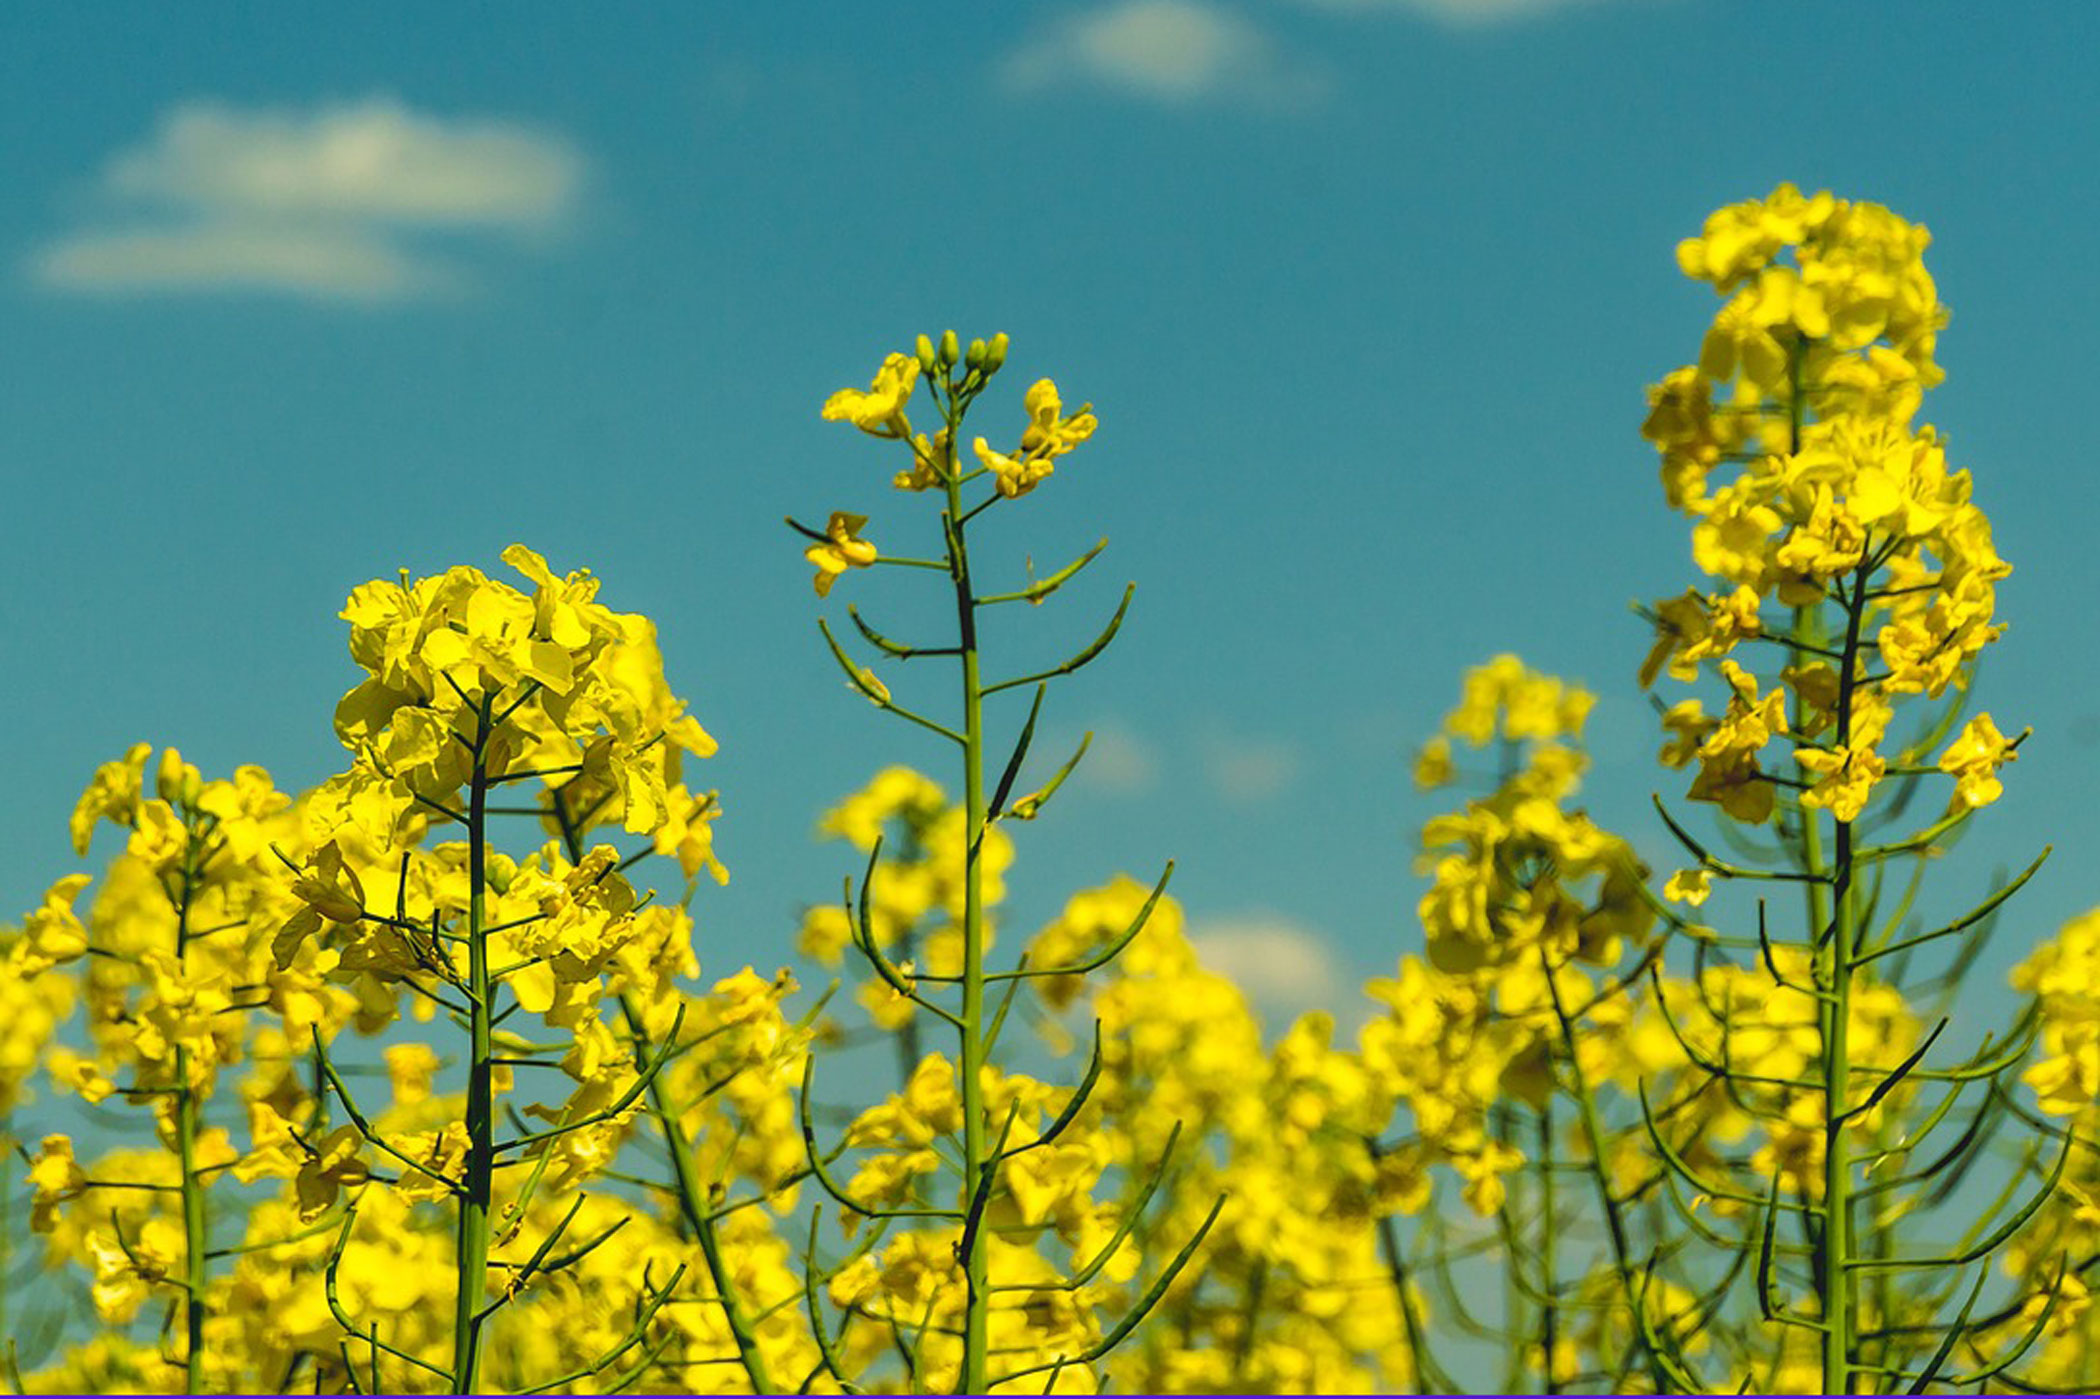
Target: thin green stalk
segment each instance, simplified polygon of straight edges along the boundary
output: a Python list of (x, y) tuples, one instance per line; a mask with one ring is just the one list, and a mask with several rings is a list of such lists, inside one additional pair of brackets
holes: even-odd
[[(984, 1012), (983, 902), (980, 858), (986, 823), (983, 764), (984, 744), (982, 697), (974, 601), (962, 520), (962, 503), (953, 443), (960, 427), (960, 413), (952, 395), (948, 403), (950, 459), (946, 475), (948, 551), (957, 608), (964, 731), (965, 857), (960, 1086), (964, 1132), (963, 1209), (969, 1209), (969, 1193), (989, 1187), (983, 1178), (989, 1150), (980, 1077), (986, 1054)], [(989, 1298), (985, 1230), (972, 1231), (962, 1261), (966, 1288), (964, 1358), (958, 1393), (984, 1394), (988, 1376)]]
[[(673, 1110), (661, 1074), (648, 1084), (648, 1102), (668, 1148), (675, 1177), (679, 1211), (699, 1243), (741, 1363), (756, 1395), (775, 1392), (762, 1351), (758, 1346), (754, 1328), (720, 1246), (717, 1218), (707, 1201), (692, 1150)], [(645, 1034), (641, 1015), (630, 994), (621, 995), (621, 1005), (632, 1034), (639, 1044)]]
[[(1895, 1363), (1896, 1357), (1892, 1336), (1887, 1330), (1899, 1322), (1895, 1269), (1875, 1269), (1873, 1276), (1876, 1318), (1883, 1332), (1871, 1358), (1884, 1366)], [(1870, 1208), (1867, 1217), (1865, 1251), (1868, 1258), (1885, 1259), (1893, 1257), (1893, 1233), (1888, 1208)], [(1880, 1161), (1888, 1148), (1890, 1120), (1886, 1115), (1876, 1124), (1870, 1160)]]
[(14, 1180), (16, 1139), (13, 1134), (12, 1111), (0, 1111), (0, 1337), (14, 1335), (9, 1323), (10, 1282), (15, 1248)]
[(1409, 1374), (1408, 1392), (1416, 1394), (1438, 1393), (1454, 1387), (1428, 1350), (1425, 1327), (1415, 1302), (1409, 1271), (1393, 1215), (1381, 1214), (1378, 1219), (1379, 1244), (1394, 1285), (1407, 1342)]
[[(1827, 925), (1821, 862), (1821, 834), (1818, 818), (1805, 808), (1798, 813), (1802, 872), (1809, 928), (1820, 929)], [(1790, 661), (1803, 666), (1827, 650), (1827, 637), (1822, 629), (1819, 603), (1795, 608), (1792, 635), (1799, 643), (1790, 648)], [(1797, 338), (1789, 347), (1789, 454), (1796, 454), (1801, 450), (1804, 420), (1803, 379), (1805, 368), (1805, 344)], [(1805, 727), (1809, 712), (1806, 700), (1796, 691), (1792, 724), (1797, 733)], [(1846, 671), (1842, 682), (1848, 684), (1853, 661), (1849, 653), (1842, 663)]]
[(1656, 1393), (1669, 1393), (1669, 1375), (1663, 1360), (1646, 1341), (1647, 1329), (1644, 1323), (1645, 1291), (1632, 1257), (1630, 1240), (1620, 1202), (1613, 1190), (1606, 1169), (1605, 1135), (1596, 1101), (1580, 1062), (1573, 1025), (1548, 961), (1545, 980), (1560, 1032), (1570, 1086), (1579, 1110), (1581, 1124), (1589, 1154), (1589, 1165), (1605, 1216), (1613, 1253), (1613, 1262), (1629, 1312), (1635, 1335), (1643, 1338), (1641, 1348)]
[[(185, 1258), (183, 1280), (186, 1349), (185, 1364), (185, 1393), (200, 1393), (204, 1355), (203, 1334), (206, 1309), (204, 1301), (209, 1243), (204, 1183), (198, 1178), (196, 1162), (201, 1106), (191, 1079), (191, 1061), (188, 1046), (178, 1040), (176, 1048), (175, 1121), (185, 1239)], [(187, 834), (180, 892), (177, 902), (176, 951), (178, 973), (187, 979), (186, 953), (190, 935), (190, 914), (199, 873), (196, 862), (199, 840), (193, 825)]]
[[(1519, 1203), (1516, 1190), (1508, 1189), (1498, 1213), (1501, 1237), (1505, 1240), (1503, 1279), (1504, 1301), (1502, 1327), (1511, 1340), (1504, 1353), (1503, 1391), (1511, 1394), (1525, 1392), (1526, 1370), (1524, 1352), (1520, 1339), (1528, 1329), (1528, 1301), (1518, 1274), (1521, 1264), (1514, 1244), (1519, 1235), (1515, 1216)], [(1511, 1109), (1505, 1104), (1497, 1103), (1490, 1109), (1489, 1124), (1491, 1138), (1504, 1149), (1514, 1149), (1514, 1133), (1511, 1126)], [(1512, 1183), (1520, 1181), (1521, 1177), (1511, 1176)]]
[[(651, 1077), (647, 1090), (647, 1101), (664, 1139), (673, 1167), (678, 1208), (699, 1243), (741, 1362), (755, 1394), (776, 1392), (752, 1324), (722, 1253), (717, 1226), (719, 1216), (708, 1200), (691, 1147), (675, 1113), (662, 1075)], [(569, 811), (563, 789), (555, 789), (551, 798), (570, 861), (575, 862), (583, 858), (583, 833), (573, 813)], [(643, 1018), (631, 994), (620, 995), (621, 1009), (638, 1047), (646, 1040)]]
[(1267, 1259), (1257, 1258), (1248, 1273), (1243, 1290), (1244, 1300), (1230, 1373), (1236, 1383), (1247, 1383), (1247, 1365), (1253, 1351), (1268, 1279)]
[(1541, 1303), (1539, 1335), (1542, 1355), (1541, 1370), (1542, 1392), (1549, 1395), (1559, 1393), (1554, 1372), (1554, 1356), (1558, 1340), (1559, 1312), (1556, 1270), (1557, 1225), (1552, 1174), (1553, 1126), (1552, 1103), (1550, 1094), (1538, 1113), (1536, 1174), (1540, 1200), (1540, 1292), (1545, 1300)]
[[(1822, 1379), (1826, 1394), (1850, 1394), (1858, 1299), (1853, 1269), (1848, 1266), (1854, 1254), (1847, 1103), (1850, 1073), (1849, 1013), (1858, 933), (1851, 821), (1835, 820), (1834, 831), (1831, 934), (1822, 942), (1820, 983), (1831, 995), (1819, 1008), (1823, 1031), (1825, 1147), (1819, 1245), (1815, 1260), (1816, 1284), (1824, 1320)], [(1843, 667), (1839, 680), (1836, 747), (1842, 753), (1850, 743), (1855, 682), (1853, 661), (1860, 643), (1866, 579), (1859, 578), (1848, 602)]]
[(491, 784), (487, 766), (491, 697), (484, 696), (479, 706), (466, 825), (469, 846), (468, 973), (467, 998), (471, 1042), (466, 1117), (470, 1143), (458, 1213), (457, 1278), (452, 1376), (454, 1394), (476, 1393), (490, 1240), (489, 1215), (494, 1171), (493, 1052), (491, 1041), (492, 982), (487, 953), (485, 896), (487, 844), (487, 797)]

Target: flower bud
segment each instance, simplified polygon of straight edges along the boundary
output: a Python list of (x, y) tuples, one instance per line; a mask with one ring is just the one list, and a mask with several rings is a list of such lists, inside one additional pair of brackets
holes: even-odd
[(1001, 331), (993, 337), (987, 348), (983, 365), (983, 372), (987, 376), (997, 373), (1006, 360), (1009, 346), (1009, 336)]
[(945, 366), (951, 366), (959, 360), (960, 356), (959, 340), (956, 332), (950, 329), (943, 332), (939, 347), (939, 362)]
[(156, 777), (156, 790), (159, 797), (174, 806), (194, 801), (201, 792), (201, 774), (195, 767), (184, 763), (178, 750), (172, 746), (164, 750)]
[(930, 375), (934, 373), (936, 368), (934, 344), (926, 334), (920, 334), (917, 338), (915, 349), (916, 358), (923, 373)]
[(966, 367), (972, 370), (979, 369), (983, 362), (987, 351), (986, 341), (980, 339), (974, 339), (970, 342), (967, 352), (965, 362)]

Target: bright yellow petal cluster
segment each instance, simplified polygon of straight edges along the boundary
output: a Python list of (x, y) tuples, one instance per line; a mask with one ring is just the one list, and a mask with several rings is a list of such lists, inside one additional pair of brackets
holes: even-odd
[(878, 558), (876, 546), (859, 537), (859, 532), (867, 523), (866, 517), (845, 512), (832, 512), (827, 523), (824, 542), (812, 545), (805, 552), (806, 559), (818, 568), (813, 582), (819, 597), (827, 595), (840, 574), (851, 568), (872, 566)]
[(1964, 808), (1978, 808), (1995, 801), (2004, 791), (1997, 774), (2002, 765), (2016, 760), (2019, 739), (2008, 739), (1998, 730), (1988, 712), (1972, 718), (1937, 761), (1939, 770), (1956, 776), (1955, 802)]
[(1445, 733), (1479, 749), (1498, 737), (1511, 741), (1579, 738), (1587, 717), (1596, 702), (1594, 694), (1530, 669), (1515, 655), (1504, 654), (1465, 673), (1460, 704), (1449, 713), (1444, 724)]
[(920, 365), (915, 358), (899, 353), (887, 355), (869, 390), (842, 389), (833, 394), (823, 406), (822, 417), (828, 421), (846, 421), (874, 436), (888, 438), (907, 437), (910, 430), (905, 411), (919, 377)]
[[(1652, 393), (1644, 434), (1659, 448), (1668, 503), (1691, 516), (1694, 562), (1728, 587), (1656, 604), (1656, 640), (1639, 671), (1644, 688), (1664, 672), (1689, 682), (1705, 660), (1724, 660), (1744, 639), (1801, 640), (1821, 654), (1842, 635), (1858, 663), (1844, 686), (1828, 664), (1788, 667), (1798, 700), (1802, 805), (1859, 820), (1892, 764), (1881, 749), (1894, 699), (1963, 684), (1975, 656), (2003, 630), (1994, 620), (1995, 586), (2011, 571), (1993, 548), (1989, 522), (1972, 500), (1969, 473), (1952, 468), (1936, 430), (1913, 423), (1925, 391), (1942, 378), (1933, 353), (1946, 316), (1922, 259), (1930, 236), (1880, 206), (1780, 186), (1769, 197), (1723, 208), (1678, 253), (1685, 274), (1710, 283), (1726, 298), (1694, 364), (1672, 372)], [(1692, 794), (1753, 825), (1770, 819), (1775, 795), (1735, 709), (1703, 733), (1703, 715), (1677, 707), (1665, 762), (1682, 763), (1695, 741), (1701, 762)], [(1966, 766), (1956, 801), (1979, 806), (1990, 779), (1982, 761)], [(1830, 616), (1818, 641), (1801, 633), (1816, 608)], [(1778, 635), (1766, 603), (1794, 612)], [(1711, 479), (1729, 461), (1744, 463), (1734, 480)], [(1760, 712), (1767, 734), (1787, 732)]]

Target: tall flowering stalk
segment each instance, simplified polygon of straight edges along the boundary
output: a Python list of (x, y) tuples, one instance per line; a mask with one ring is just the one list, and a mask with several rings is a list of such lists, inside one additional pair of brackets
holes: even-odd
[[(1505, 1311), (1499, 1325), (1473, 1325), (1505, 1346), (1504, 1387), (1549, 1392), (1603, 1379), (1617, 1389), (1635, 1371), (1657, 1386), (1668, 1379), (1650, 1354), (1602, 1343), (1613, 1308), (1597, 1304), (1598, 1281), (1617, 1280), (1630, 1309), (1644, 1260), (1628, 1216), (1648, 1189), (1615, 1169), (1628, 1132), (1603, 1114), (1604, 1091), (1660, 1066), (1633, 1032), (1632, 1005), (1657, 954), (1654, 913), (1642, 896), (1645, 873), (1626, 842), (1571, 805), (1589, 763), (1581, 735), (1596, 696), (1504, 655), (1466, 674), (1460, 703), (1417, 757), (1416, 783), (1433, 789), (1465, 779), (1490, 791), (1424, 827), (1422, 867), (1434, 881), (1418, 907), (1428, 959), (1403, 961), (1400, 978), (1367, 987), (1388, 1009), (1365, 1032), (1366, 1053), (1391, 1066), (1412, 1119), (1410, 1135), (1381, 1147), (1381, 1161), (1411, 1173), (1419, 1211), (1430, 1190), (1427, 1165), (1450, 1165), (1473, 1212), (1493, 1220), (1503, 1270)], [(1441, 1246), (1419, 1265), (1456, 1300), (1447, 1254)], [(1636, 1335), (1657, 1325), (1659, 1292), (1619, 1328)], [(1493, 771), (1462, 772), (1459, 751), (1494, 752)], [(1602, 1259), (1582, 1259), (1579, 1243), (1601, 1231), (1606, 1244)]]
[[(312, 1044), (327, 1085), (353, 1121), (331, 1139), (346, 1161), (361, 1144), (401, 1172), (390, 1184), (408, 1202), (449, 1199), (455, 1210), (454, 1276), (450, 1363), (437, 1363), (368, 1331), (336, 1301), (335, 1273), (357, 1225), (353, 1206), (328, 1267), (330, 1310), (372, 1353), (362, 1387), (382, 1388), (381, 1353), (469, 1394), (479, 1387), (489, 1323), (531, 1281), (580, 1264), (611, 1232), (556, 1253), (584, 1203), (579, 1195), (523, 1261), (500, 1256), (525, 1225), (536, 1194), (568, 1189), (609, 1165), (630, 1116), (678, 1048), (682, 1014), (664, 983), (691, 962), (689, 919), (631, 887), (624, 868), (653, 851), (679, 852), (691, 871), (712, 860), (707, 833), (716, 805), (681, 782), (681, 756), (712, 754), (715, 743), (666, 688), (651, 622), (604, 608), (588, 572), (556, 577), (533, 551), (514, 545), (504, 556), (533, 586), (529, 594), (466, 567), (413, 583), (372, 582), (354, 592), (346, 609), (353, 656), (370, 674), (338, 707), (336, 730), (355, 761), (306, 805), (314, 850), (293, 885), (304, 904), (274, 940), (280, 969), (314, 957), (448, 1012), (463, 1033), (464, 1114), (414, 1136), (388, 1130), (362, 1109), (316, 1033)], [(497, 1101), (519, 1070), (560, 1072), (574, 1084), (565, 1101), (525, 1109), (551, 1125), (500, 1136)], [(684, 1269), (661, 1281), (641, 1278), (633, 1329), (577, 1374), (601, 1373), (643, 1344)], [(520, 862), (494, 848), (493, 820), (511, 811), (544, 820), (561, 834)], [(622, 1034), (600, 1014), (608, 983), (665, 1009), (649, 1035)], [(554, 1046), (537, 1046), (497, 1028), (522, 1010), (560, 1033)], [(612, 824), (650, 843), (630, 855), (603, 841), (582, 849), (583, 833)], [(534, 783), (539, 800), (523, 808), (504, 808), (501, 794)], [(449, 826), (464, 839), (426, 847), (426, 835)]]
[[(1657, 639), (1641, 671), (1641, 683), (1719, 676), (1726, 708), (1711, 715), (1697, 696), (1664, 706), (1665, 763), (1695, 769), (1687, 797), (1716, 807), (1732, 830), (1772, 835), (1747, 862), (1721, 859), (1665, 810), (1665, 820), (1697, 862), (1669, 881), (1671, 900), (1696, 908), (1717, 880), (1799, 886), (1806, 926), (1797, 938), (1773, 932), (1760, 899), (1755, 937), (1678, 924), (1700, 951), (1699, 1007), (1669, 1018), (1689, 1058), (1756, 1121), (1763, 1142), (1743, 1182), (1697, 1170), (1682, 1157), (1683, 1132), (1651, 1111), (1648, 1128), (1674, 1171), (1706, 1196), (1755, 1213), (1757, 1304), (1769, 1325), (1810, 1339), (1822, 1389), (1981, 1382), (2003, 1365), (1950, 1374), (1947, 1359), (1975, 1330), (1976, 1305), (1993, 1255), (2048, 1197), (2056, 1176), (1937, 1255), (1905, 1253), (1893, 1225), (1904, 1210), (1891, 1188), (1929, 1189), (1973, 1160), (1984, 1135), (1972, 1130), (1936, 1165), (1909, 1164), (1967, 1083), (1988, 1083), (1987, 1114), (2031, 1032), (1989, 1039), (1965, 1061), (1935, 1069), (1924, 1061), (1948, 1021), (1922, 1035), (1897, 984), (1913, 953), (1944, 940), (1973, 940), (2010, 887), (1930, 932), (1910, 931), (1910, 898), (1883, 899), (1888, 867), (1929, 856), (2001, 792), (1998, 773), (2019, 747), (1984, 713), (1953, 730), (1977, 655), (2004, 630), (1994, 619), (1994, 587), (2010, 570), (1993, 549), (1989, 524), (1933, 427), (1912, 425), (1925, 391), (1941, 379), (1933, 349), (1946, 316), (1922, 260), (1927, 234), (1881, 207), (1781, 187), (1767, 199), (1724, 208), (1678, 250), (1680, 266), (1727, 298), (1693, 363), (1655, 388), (1645, 434), (1659, 447), (1668, 502), (1691, 517), (1693, 559), (1715, 584), (1656, 604)], [(1918, 830), (1887, 836), (1916, 786), (1945, 783), (1946, 806)], [(1888, 1278), (1960, 1275), (1979, 1269), (1962, 1302), (1945, 1286), (1895, 1294)], [(1913, 1108), (1924, 1084), (1946, 1084), (1945, 1097), (1920, 1117)], [(1784, 1213), (1805, 1221), (1805, 1243), (1783, 1242)], [(1747, 967), (1707, 967), (1716, 950), (1749, 958)]]
[[(876, 943), (867, 910), (881, 854), (875, 841), (857, 910), (848, 896), (851, 939), (894, 994), (952, 1029), (959, 1053), (952, 1069), (938, 1054), (920, 1063), (900, 1103), (857, 1122), (848, 1146), (960, 1135), (960, 1191), (954, 1205), (919, 1204), (913, 1177), (940, 1159), (928, 1150), (882, 1167), (889, 1200), (877, 1200), (868, 1166), (846, 1185), (828, 1173), (809, 1127), (812, 1167), (850, 1220), (940, 1220), (953, 1236), (899, 1240), (890, 1251), (917, 1250), (910, 1272), (925, 1279), (915, 1324), (890, 1308), (891, 1326), (915, 1326), (906, 1361), (917, 1384), (947, 1384), (967, 1394), (1045, 1374), (1047, 1383), (1080, 1376), (1124, 1336), (1164, 1290), (1209, 1227), (1208, 1219), (1134, 1311), (1105, 1333), (1090, 1333), (1090, 1309), (1054, 1304), (1070, 1320), (1048, 1336), (1016, 1314), (1004, 1323), (1041, 1361), (1017, 1360), (995, 1334), (995, 1294), (1017, 1288), (993, 1279), (993, 1222), (1022, 1192), (1015, 1178), (1058, 1141), (1083, 1109), (1100, 1071), (1100, 1046), (1079, 1089), (1062, 1095), (996, 1068), (993, 1051), (1014, 993), (1024, 979), (1081, 974), (1106, 963), (1141, 930), (1166, 882), (1165, 874), (1117, 944), (1077, 965), (989, 970), (985, 863), (996, 820), (1030, 820), (1078, 760), (1077, 753), (1043, 789), (1014, 796), (1048, 683), (1089, 663), (1113, 640), (1129, 605), (1131, 589), (1093, 642), (1062, 662), (1039, 672), (988, 682), (981, 663), (980, 622), (986, 609), (1015, 602), (1042, 603), (1097, 556), (1105, 542), (1058, 572), (1009, 592), (981, 593), (969, 549), (969, 526), (979, 515), (1032, 493), (1097, 426), (1089, 406), (1068, 413), (1054, 383), (1040, 379), (1024, 395), (1028, 421), (1013, 449), (997, 450), (982, 435), (963, 453), (965, 417), (1007, 359), (1006, 336), (962, 346), (952, 330), (936, 343), (922, 335), (915, 355), (890, 354), (868, 390), (843, 389), (826, 402), (824, 415), (905, 447), (910, 464), (893, 479), (898, 490), (931, 493), (940, 505), (941, 557), (932, 560), (887, 557), (860, 534), (867, 517), (835, 511), (822, 531), (802, 526), (820, 597), (848, 570), (887, 564), (940, 571), (952, 591), (956, 628), (954, 642), (925, 647), (893, 640), (848, 609), (860, 637), (890, 659), (949, 657), (957, 664), (957, 719), (946, 724), (901, 705), (872, 671), (853, 662), (825, 623), (822, 633), (852, 685), (872, 702), (955, 745), (961, 760), (961, 862), (953, 964), (926, 970), (893, 961)], [(989, 783), (986, 700), (1002, 692), (1033, 687), (1034, 701), (1001, 773)], [(836, 1275), (832, 1291), (855, 1315), (873, 1312), (870, 1279)], [(922, 383), (940, 423), (931, 434), (914, 430), (907, 409)], [(1105, 1253), (1065, 1286), (1038, 1279), (1042, 1307), (1059, 1291), (1074, 1292), (1107, 1258)], [(837, 1380), (853, 1384), (852, 1367), (827, 1348)], [(948, 1355), (933, 1341), (951, 1326), (960, 1354)], [(952, 1254), (955, 1276), (924, 1258), (933, 1250)], [(931, 986), (952, 988), (951, 1005), (932, 997)], [(1046, 1127), (1041, 1118), (1056, 1097), (1063, 1104)], [(992, 1356), (1009, 1351), (1004, 1371), (994, 1373)], [(807, 1258), (815, 1311), (816, 1259)]]
[(172, 748), (163, 750), (151, 785), (145, 778), (153, 749), (142, 743), (95, 773), (70, 823), (77, 854), (86, 855), (95, 825), (106, 821), (127, 831), (126, 846), (110, 866), (86, 925), (70, 909), (90, 877), (70, 874), (56, 883), (7, 960), (11, 976), (56, 981), (53, 968), (83, 958), (91, 1056), (54, 1048), (48, 1062), (57, 1084), (92, 1103), (120, 1094), (131, 1104), (150, 1106), (162, 1151), (107, 1158), (91, 1172), (76, 1164), (68, 1135), (46, 1135), (31, 1171), (34, 1228), (53, 1235), (55, 1250), (91, 1262), (96, 1274), (95, 1302), (104, 1321), (124, 1322), (155, 1290), (169, 1294), (182, 1343), (159, 1357), (185, 1392), (209, 1391), (225, 1381), (206, 1342), (214, 1264), (227, 1254), (213, 1239), (212, 1188), (239, 1158), (225, 1127), (207, 1123), (206, 1110), (223, 1070), (243, 1057), (251, 1012), (282, 1009), (266, 982), (268, 931), (285, 906), (267, 843), (291, 835), (290, 802), (258, 767), (241, 767), (234, 779), (208, 782)]

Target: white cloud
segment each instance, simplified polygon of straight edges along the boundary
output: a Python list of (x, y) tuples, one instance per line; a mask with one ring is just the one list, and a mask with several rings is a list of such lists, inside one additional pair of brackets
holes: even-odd
[(1209, 785), (1223, 801), (1236, 806), (1251, 806), (1278, 795), (1297, 780), (1303, 765), (1299, 746), (1290, 740), (1210, 737), (1204, 740), (1204, 772)]
[(45, 286), (72, 291), (108, 294), (212, 288), (286, 291), (327, 299), (385, 300), (398, 298), (444, 280), (434, 268), (413, 262), (385, 240), (356, 231), (297, 228), (262, 228), (234, 224), (130, 231), (84, 232), (52, 244), (31, 258), (30, 273)]
[(1094, 84), (1171, 105), (1223, 99), (1267, 105), (1289, 105), (1317, 99), (1325, 90), (1324, 75), (1303, 61), (1287, 55), (1267, 33), (1234, 14), (1197, 0), (1120, 0), (1109, 5), (1060, 19), (1008, 54), (999, 70), (1008, 86), (1028, 94), (1077, 82)]
[(1157, 782), (1158, 764), (1150, 745), (1131, 731), (1114, 724), (1094, 726), (1092, 739), (1074, 774), (1074, 779), (1096, 790), (1124, 795), (1141, 795), (1153, 789)]
[(1233, 981), (1263, 1016), (1267, 1030), (1280, 1030), (1306, 1010), (1330, 1010), (1346, 1028), (1361, 1018), (1357, 1004), (1361, 1000), (1337, 963), (1327, 942), (1317, 933), (1289, 919), (1273, 915), (1249, 915), (1193, 918), (1188, 935), (1202, 966)]
[(1381, 12), (1414, 12), (1454, 27), (1472, 27), (1519, 20), (1554, 11), (1594, 5), (1605, 0), (1299, 0), (1303, 3), (1338, 12), (1362, 13)]
[(444, 120), (415, 115), (392, 101), (379, 99), (302, 116), (241, 112), (213, 105), (187, 105), (167, 115), (149, 146), (118, 156), (108, 167), (105, 184), (116, 194), (164, 198), (221, 213), (387, 220), (421, 223), (510, 225), (541, 222), (562, 212), (578, 181), (577, 159), (565, 146), (501, 122)]
[(271, 290), (324, 299), (395, 299), (457, 283), (458, 278), (417, 243), (418, 235), (474, 232), (522, 236), (545, 232), (572, 210), (582, 180), (582, 159), (565, 141), (497, 120), (453, 120), (417, 114), (388, 98), (299, 113), (242, 110), (211, 103), (183, 104), (165, 115), (147, 141), (108, 160), (93, 190), (105, 217), (43, 246), (27, 262), (32, 278), (55, 289), (116, 294), (230, 289)]

